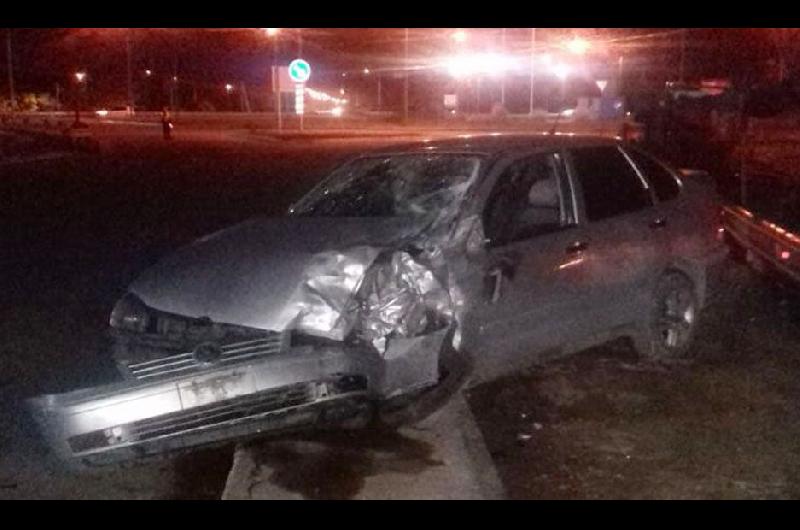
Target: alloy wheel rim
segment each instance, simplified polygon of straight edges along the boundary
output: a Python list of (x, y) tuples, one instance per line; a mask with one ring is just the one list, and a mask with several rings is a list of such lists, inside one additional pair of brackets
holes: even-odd
[(669, 349), (677, 349), (683, 347), (689, 340), (696, 317), (695, 303), (691, 291), (685, 287), (677, 287), (670, 290), (661, 300), (659, 304), (657, 320), (657, 331), (663, 346)]

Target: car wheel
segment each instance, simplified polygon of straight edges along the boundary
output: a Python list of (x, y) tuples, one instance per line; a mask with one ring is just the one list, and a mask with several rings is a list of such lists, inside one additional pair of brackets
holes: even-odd
[(633, 337), (634, 346), (643, 357), (654, 360), (664, 360), (678, 358), (686, 355), (691, 345), (700, 309), (694, 283), (684, 274), (675, 271), (664, 274), (657, 282), (649, 311), (649, 317), (641, 332)]

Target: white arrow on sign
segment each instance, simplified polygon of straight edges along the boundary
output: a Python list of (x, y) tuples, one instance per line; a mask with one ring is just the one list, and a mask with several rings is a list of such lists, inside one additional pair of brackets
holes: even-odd
[(294, 82), (299, 83), (306, 83), (310, 77), (311, 70), (310, 65), (308, 62), (302, 59), (295, 59), (289, 64), (288, 71), (289, 75)]

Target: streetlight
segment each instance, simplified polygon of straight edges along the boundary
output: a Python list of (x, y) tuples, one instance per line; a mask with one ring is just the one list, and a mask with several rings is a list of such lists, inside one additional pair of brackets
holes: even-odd
[(76, 90), (77, 92), (75, 100), (75, 122), (73, 126), (76, 127), (80, 124), (80, 108), (81, 104), (80, 97), (84, 92), (85, 84), (86, 78), (87, 80), (87, 75), (85, 71), (78, 71), (73, 74), (77, 84)]
[(281, 92), (280, 81), (278, 78), (278, 70), (277, 63), (278, 47), (279, 43), (278, 39), (280, 32), (280, 28), (262, 28), (264, 34), (272, 40), (272, 55), (271, 78), (274, 96), (274, 100), (275, 112), (277, 113), (278, 129), (282, 131), (281, 100)]
[(233, 90), (234, 86), (229, 83), (225, 84), (225, 89), (228, 94), (230, 94)]
[(575, 37), (564, 44), (565, 48), (571, 53), (578, 55), (582, 55), (586, 54), (591, 47), (589, 41), (579, 37)]
[(152, 70), (148, 69), (147, 68), (144, 72), (147, 77), (148, 75), (148, 77), (152, 75)]
[(11, 29), (8, 28), (6, 37), (7, 51), (7, 68), (8, 74), (9, 96), (9, 100), (11, 107), (11, 111), (16, 110), (16, 98), (15, 94), (13, 70), (12, 55)]
[(467, 41), (468, 37), (468, 35), (466, 31), (462, 30), (458, 30), (454, 32), (451, 35), (452, 40), (458, 43), (463, 43)]

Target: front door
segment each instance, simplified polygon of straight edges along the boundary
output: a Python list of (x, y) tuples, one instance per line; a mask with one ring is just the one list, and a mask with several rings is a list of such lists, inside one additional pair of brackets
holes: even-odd
[(527, 366), (561, 344), (581, 317), (584, 293), (590, 278), (581, 227), (576, 224), (576, 211), (572, 187), (567, 177), (561, 155), (555, 152), (532, 155), (511, 162), (501, 173), (488, 197), (483, 213), (483, 224), (487, 242), (485, 252), (472, 258), (473, 283), (482, 283), (482, 291), (467, 313), (465, 321), (465, 345), (476, 357), (476, 373), (479, 378), (489, 378)]

